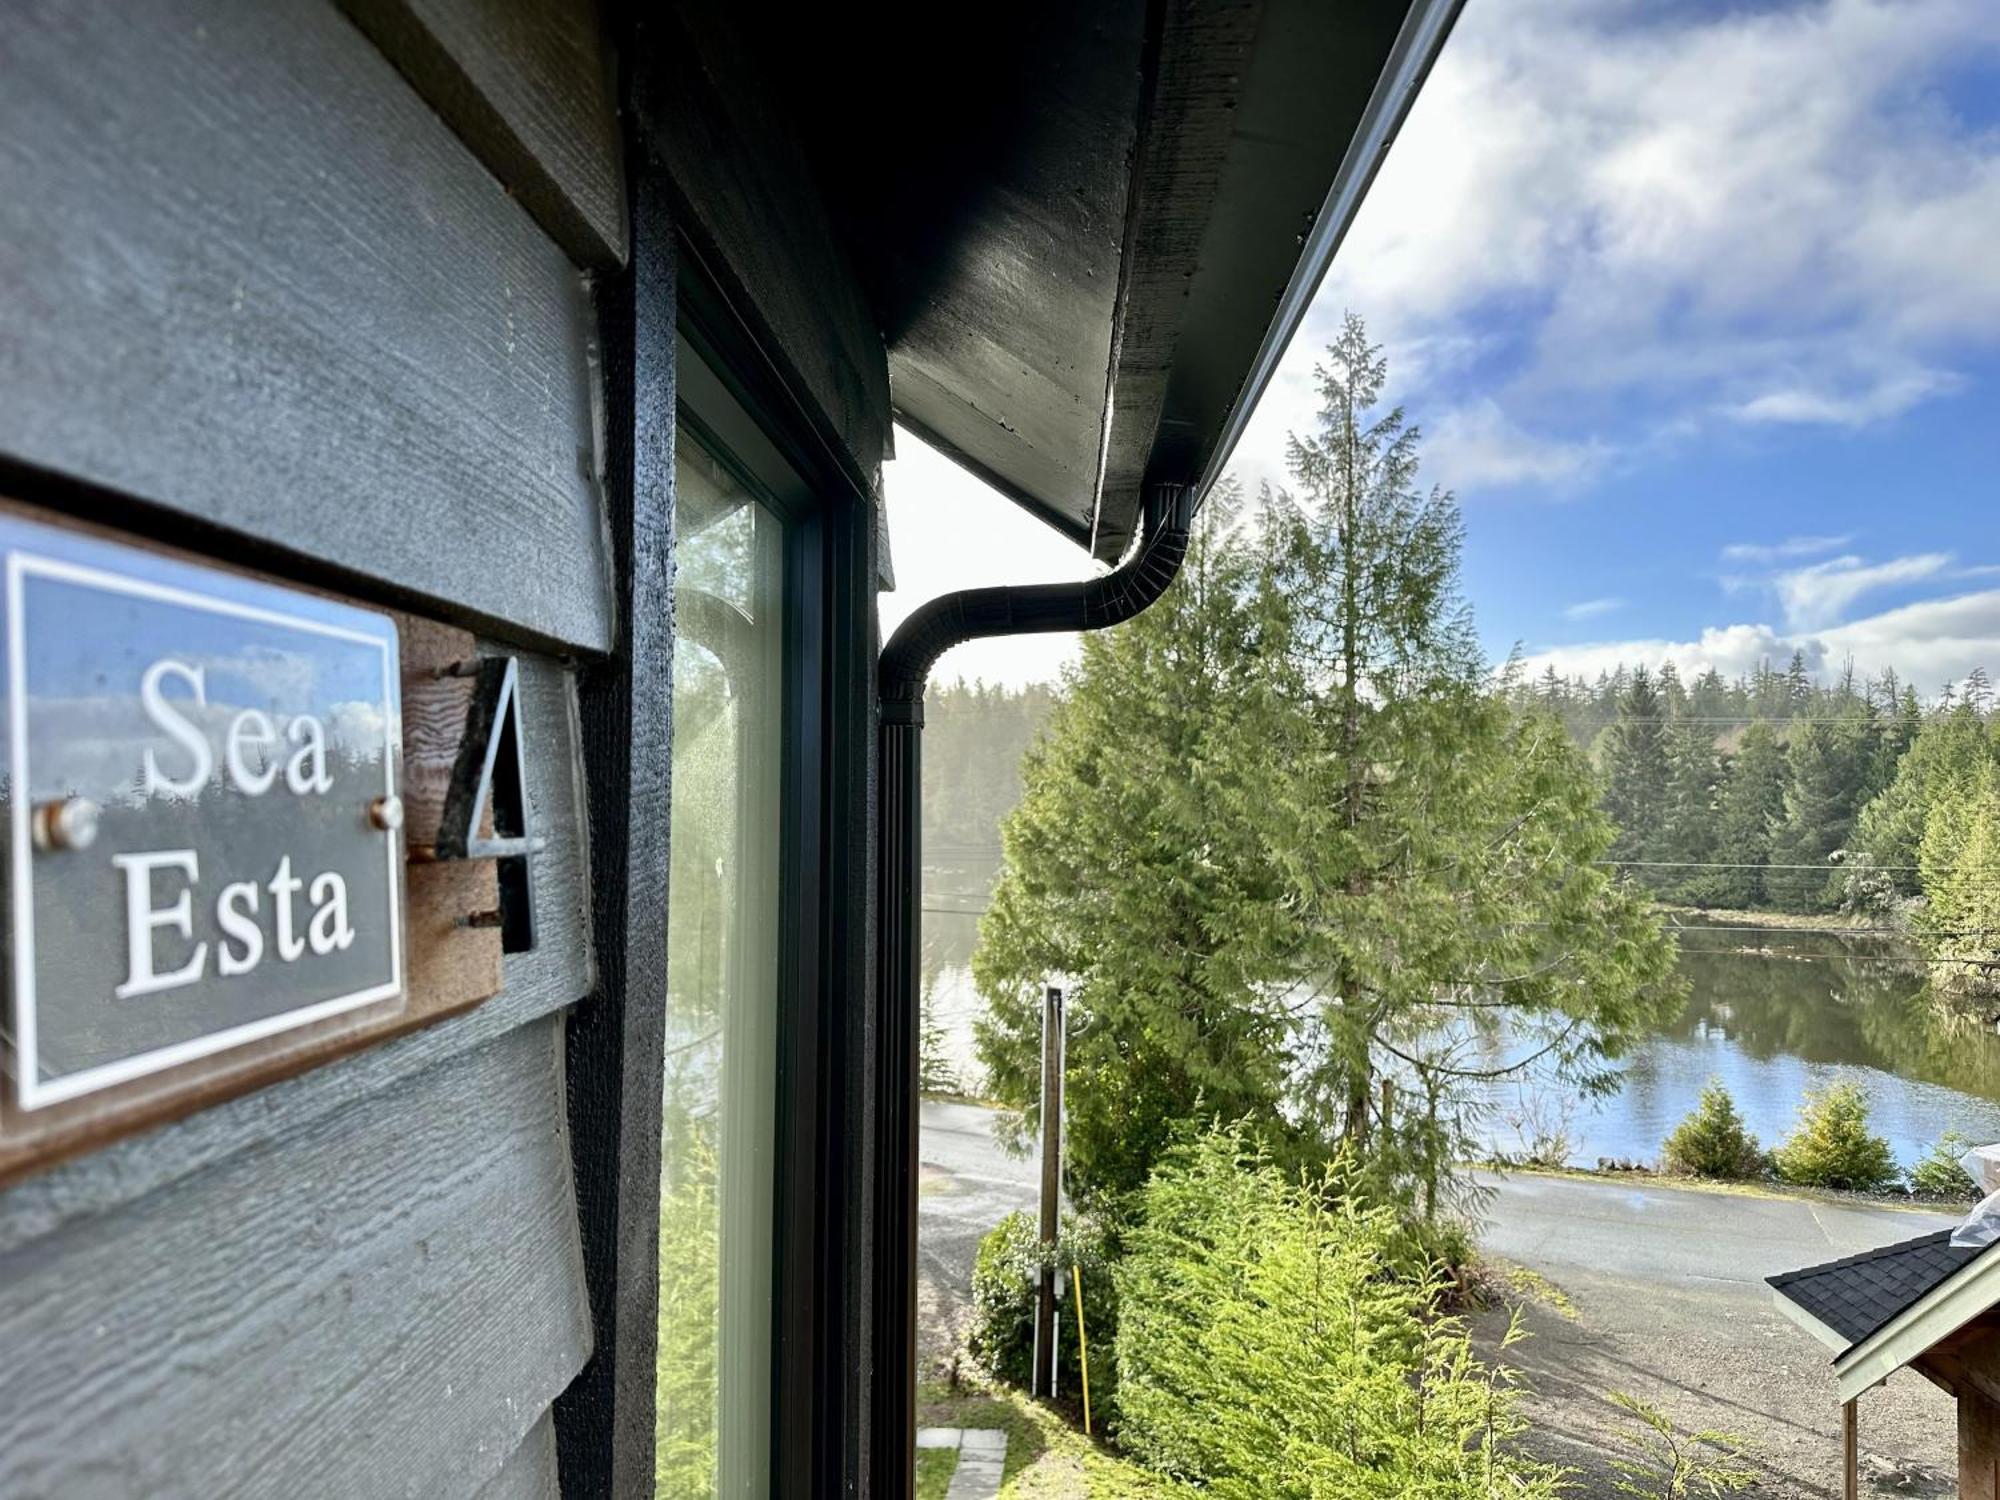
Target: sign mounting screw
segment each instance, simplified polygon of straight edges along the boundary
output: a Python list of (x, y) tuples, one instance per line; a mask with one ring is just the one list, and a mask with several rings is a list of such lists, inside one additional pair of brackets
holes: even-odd
[(40, 804), (34, 810), (32, 822), (33, 838), (36, 848), (47, 851), (88, 849), (95, 841), (99, 830), (100, 808), (88, 798), (73, 796)]
[(403, 803), (399, 797), (389, 795), (373, 799), (368, 808), (368, 818), (372, 826), (380, 830), (394, 832), (402, 827), (404, 819)]

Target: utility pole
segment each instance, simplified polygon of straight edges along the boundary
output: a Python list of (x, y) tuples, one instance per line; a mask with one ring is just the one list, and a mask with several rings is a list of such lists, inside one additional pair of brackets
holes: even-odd
[(1031, 1393), (1044, 1398), (1053, 1397), (1057, 1299), (1054, 1253), (1058, 1238), (1063, 1107), (1064, 997), (1061, 987), (1049, 984), (1044, 993), (1040, 1122), (1041, 1142), (1041, 1171), (1038, 1237), (1043, 1251), (1044, 1264), (1039, 1279), (1033, 1343), (1034, 1354)]

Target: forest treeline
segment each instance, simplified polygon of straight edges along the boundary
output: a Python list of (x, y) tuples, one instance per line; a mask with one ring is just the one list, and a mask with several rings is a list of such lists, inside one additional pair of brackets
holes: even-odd
[(1022, 758), (1048, 724), (1059, 690), (1054, 684), (1032, 683), (1020, 688), (960, 680), (931, 688), (925, 699), (923, 841), (927, 859), (948, 863), (998, 864), (998, 828), (1022, 798)]
[(1894, 920), (1926, 941), (1948, 987), (1990, 989), (2000, 942), (2000, 730), (1991, 683), (1982, 668), (1927, 702), (1892, 672), (1862, 682), (1850, 668), (1831, 684), (1818, 683), (1797, 655), (1783, 670), (1766, 663), (1749, 676), (1727, 681), (1712, 669), (1687, 682), (1670, 661), (1657, 670), (1621, 667), (1592, 680), (1545, 672), (1506, 681), (1516, 705), (1550, 711), (1590, 753), (1602, 779), (1604, 806), (1621, 830), (1610, 857), (1663, 899), (1698, 906), (1813, 914), (1838, 913)]

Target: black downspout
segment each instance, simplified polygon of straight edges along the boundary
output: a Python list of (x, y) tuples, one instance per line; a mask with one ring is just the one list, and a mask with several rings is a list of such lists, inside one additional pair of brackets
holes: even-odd
[(879, 955), (881, 988), (876, 1057), (881, 1106), (877, 1121), (875, 1189), (875, 1311), (872, 1359), (875, 1377), (873, 1494), (905, 1498), (913, 1494), (916, 1376), (915, 1311), (918, 1150), (918, 1071), (920, 994), (921, 738), (925, 684), (937, 659), (952, 646), (983, 637), (1101, 629), (1129, 620), (1157, 600), (1176, 577), (1186, 553), (1195, 495), (1192, 485), (1155, 485), (1148, 497), (1140, 548), (1122, 567), (1082, 583), (995, 587), (962, 591), (930, 601), (908, 617), (885, 648), (880, 665), (880, 846)]

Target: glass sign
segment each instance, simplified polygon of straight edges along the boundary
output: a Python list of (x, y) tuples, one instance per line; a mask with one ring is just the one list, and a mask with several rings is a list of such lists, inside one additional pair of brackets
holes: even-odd
[(30, 523), (0, 518), (5, 583), (8, 877), (8, 1055), (20, 1108), (37, 1109), (366, 1006), (396, 1006), (404, 987), (398, 640), (387, 618), (314, 596)]

